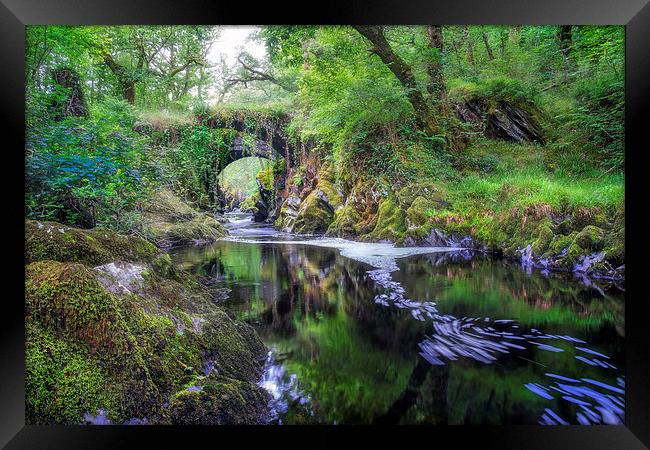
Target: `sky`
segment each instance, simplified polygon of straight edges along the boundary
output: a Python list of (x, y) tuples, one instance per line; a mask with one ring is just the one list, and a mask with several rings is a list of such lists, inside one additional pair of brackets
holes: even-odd
[[(219, 63), (223, 54), (225, 56), (228, 66), (232, 67), (237, 64), (237, 56), (242, 49), (244, 49), (257, 59), (264, 59), (266, 55), (266, 49), (262, 43), (256, 42), (250, 39), (251, 34), (259, 28), (258, 26), (252, 26), (220, 26), (220, 33), (219, 38), (215, 41), (211, 47), (207, 57), (211, 65), (215, 65)], [(211, 89), (211, 94), (214, 94), (215, 90)]]
[(219, 38), (215, 41), (210, 50), (208, 57), (211, 63), (215, 64), (219, 62), (222, 54), (226, 56), (229, 65), (233, 65), (236, 61), (236, 56), (243, 47), (256, 58), (263, 58), (266, 54), (266, 50), (263, 44), (249, 39), (250, 35), (260, 27), (256, 26), (222, 26)]

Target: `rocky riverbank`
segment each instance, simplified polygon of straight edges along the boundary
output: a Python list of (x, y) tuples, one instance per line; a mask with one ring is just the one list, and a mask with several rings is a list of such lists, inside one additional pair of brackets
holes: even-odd
[[(624, 241), (624, 207), (622, 203), (617, 208), (589, 207), (566, 204), (555, 206), (540, 202), (495, 210), (488, 207), (458, 208), (447, 194), (445, 187), (434, 183), (411, 183), (399, 188), (386, 188), (375, 180), (371, 181), (361, 178), (350, 185), (336, 185), (332, 168), (324, 164), (298, 187), (289, 176), (289, 185), (275, 225), (283, 231), (299, 233), (324, 233), (328, 235), (363, 241), (380, 242), (391, 242), (398, 246), (449, 246), (462, 247), (490, 253), (520, 262), (526, 268), (534, 267), (545, 271), (572, 272), (591, 279), (605, 279), (621, 284), (625, 280)], [(516, 188), (504, 185), (499, 195), (503, 204), (510, 204), (517, 195)]]

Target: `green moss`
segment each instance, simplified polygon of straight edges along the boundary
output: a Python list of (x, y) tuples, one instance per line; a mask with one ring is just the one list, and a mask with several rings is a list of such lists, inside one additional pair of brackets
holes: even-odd
[(116, 355), (129, 351), (131, 344), (126, 326), (116, 298), (105, 290), (103, 286), (96, 280), (92, 271), (81, 264), (62, 263), (51, 261), (40, 261), (26, 266), (26, 286), (25, 296), (27, 317), (45, 329), (53, 332), (62, 338), (71, 339), (85, 344), (89, 352)]
[(259, 199), (259, 192), (257, 192), (243, 200), (239, 206), (242, 212), (249, 212), (254, 214), (258, 212), (258, 207), (257, 209), (256, 204)]
[[(204, 316), (206, 320), (202, 327), (202, 333), (199, 345), (205, 355), (215, 355), (215, 367), (219, 374), (233, 378), (251, 381), (256, 380), (261, 374), (262, 366), (265, 355), (265, 347), (254, 333), (243, 325), (237, 326), (224, 311), (218, 310)], [(241, 337), (243, 332), (245, 338)]]
[(120, 396), (114, 385), (110, 383), (106, 373), (89, 354), (86, 348), (64, 339), (54, 337), (51, 333), (45, 331), (39, 326), (28, 322), (26, 330), (25, 381), (26, 405), (26, 422), (32, 424), (47, 424), (51, 423), (72, 424), (83, 424), (83, 415), (88, 412), (95, 413), (99, 409), (115, 411)]
[(77, 262), (90, 265), (97, 265), (106, 263), (116, 260), (149, 262), (158, 254), (158, 250), (147, 241), (138, 237), (121, 235), (104, 228), (97, 228), (86, 230), (68, 227), (55, 222), (48, 222), (27, 220), (25, 224), (26, 239), (25, 244), (25, 259), (27, 263), (43, 260), (50, 260), (64, 262)]
[(361, 219), (361, 215), (356, 208), (354, 202), (346, 202), (344, 206), (336, 210), (334, 216), (333, 220), (326, 233), (337, 236), (348, 238), (356, 237), (360, 234), (358, 225)]
[(590, 251), (582, 248), (575, 241), (570, 244), (567, 251), (565, 255), (557, 261), (558, 268), (569, 271), (573, 269), (573, 268), (580, 258), (580, 257), (585, 256), (591, 253)]
[(550, 245), (548, 250), (549, 256), (560, 254), (563, 250), (568, 248), (575, 239), (577, 232), (573, 232), (568, 235), (556, 235)]
[(315, 187), (300, 204), (292, 232), (309, 234), (326, 232), (333, 221), (336, 209), (340, 206), (342, 202), (340, 194), (334, 186), (333, 181), (333, 176), (330, 166), (325, 165), (318, 174), (318, 181)]
[(406, 217), (407, 223), (409, 227), (415, 227), (423, 225), (427, 221), (429, 216), (428, 213), (431, 210), (435, 208), (435, 204), (431, 201), (421, 196), (417, 196), (412, 202), (410, 207), (406, 211)]
[(170, 399), (169, 408), (169, 416), (172, 424), (191, 425), (230, 425), (253, 424), (259, 423), (265, 411), (268, 398), (268, 394), (255, 384), (247, 381), (232, 380), (220, 377), (217, 381), (199, 386), (200, 390), (181, 390)]
[(401, 241), (406, 231), (406, 223), (404, 213), (397, 203), (396, 197), (388, 197), (380, 201), (377, 218), (377, 223), (373, 231), (367, 237), (373, 240), (389, 240), (395, 242)]
[(145, 206), (143, 215), (144, 223), (144, 235), (158, 247), (165, 248), (182, 245), (211, 242), (226, 235), (227, 231), (221, 223), (209, 214), (197, 211), (167, 189), (162, 189), (155, 194)]
[(533, 242), (532, 249), (535, 255), (539, 256), (545, 253), (548, 249), (552, 242), (554, 238), (553, 232), (549, 226), (544, 224), (539, 227), (539, 231), (538, 238)]
[(174, 265), (173, 264), (170, 255), (166, 253), (161, 254), (152, 261), (152, 266), (155, 272), (165, 278), (176, 278), (178, 275)]
[[(214, 361), (215, 373), (246, 383), (253, 383), (260, 376), (266, 349), (253, 329), (248, 325), (234, 321), (212, 301), (210, 293), (191, 275), (178, 270), (169, 278), (169, 256), (154, 258), (154, 270), (146, 273), (142, 294), (110, 294), (98, 280), (99, 273), (81, 264), (52, 261), (39, 261), (26, 266), (26, 320), (28, 328), (28, 382), (26, 392), (30, 423), (82, 423), (84, 413), (96, 414), (97, 409), (106, 410), (108, 419), (118, 424), (132, 417), (147, 417), (154, 423), (166, 422), (163, 400), (197, 378), (207, 362)], [(242, 415), (251, 414), (258, 406), (243, 404), (237, 407)], [(227, 394), (219, 391), (214, 398)], [(55, 361), (47, 360), (53, 354)]]
[(574, 242), (577, 245), (585, 249), (596, 251), (601, 250), (604, 244), (603, 240), (604, 236), (604, 230), (595, 226), (591, 225), (586, 225), (576, 236)]

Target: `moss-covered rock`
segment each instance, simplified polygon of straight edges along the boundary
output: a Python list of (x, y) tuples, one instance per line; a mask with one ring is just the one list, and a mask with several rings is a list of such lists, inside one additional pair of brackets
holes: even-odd
[(325, 165), (318, 174), (318, 181), (315, 187), (302, 201), (298, 210), (294, 225), (291, 231), (304, 234), (325, 233), (334, 219), (334, 214), (336, 210), (342, 203), (341, 195), (334, 186), (334, 179), (330, 166)]
[(135, 236), (124, 236), (104, 228), (97, 228), (86, 230), (69, 227), (55, 222), (37, 221), (27, 220), (25, 224), (25, 259), (27, 263), (43, 260), (77, 262), (89, 265), (98, 265), (116, 260), (133, 261), (152, 261), (159, 253), (155, 246), (145, 240)]
[(603, 241), (605, 233), (601, 228), (591, 225), (587, 225), (577, 234), (575, 238), (574, 243), (584, 249), (596, 251), (601, 250), (603, 247), (604, 242)]
[(407, 229), (405, 215), (397, 202), (397, 199), (389, 196), (380, 202), (378, 212), (376, 225), (373, 231), (365, 237), (370, 240), (386, 240), (399, 243), (402, 240)]
[(301, 201), (297, 195), (293, 194), (288, 197), (285, 200), (282, 204), (279, 215), (275, 222), (275, 227), (286, 232), (290, 232), (293, 230), (298, 213)]
[(410, 228), (415, 227), (419, 227), (426, 223), (428, 219), (428, 212), (436, 207), (433, 201), (421, 196), (417, 196), (413, 201), (410, 206), (406, 211), (406, 216), (407, 226)]
[(554, 265), (556, 269), (570, 271), (574, 268), (576, 263), (581, 259), (579, 258), (589, 255), (591, 252), (588, 250), (583, 248), (574, 241), (569, 246), (566, 251), (565, 254), (558, 259), (557, 260)]
[(264, 420), (269, 395), (261, 388), (255, 384), (247, 381), (233, 380), (225, 378), (220, 378), (213, 382), (190, 387), (177, 393), (171, 398), (169, 406), (169, 416), (172, 423), (183, 425), (234, 425), (257, 424)]
[[(157, 253), (153, 259), (145, 252), (146, 261), (125, 262), (119, 260), (92, 268), (76, 262), (38, 261), (26, 266), (25, 294), (27, 337), (26, 372), (26, 398), (28, 423), (81, 423), (102, 411), (102, 417), (114, 423), (123, 423), (133, 418), (142, 419), (146, 417), (149, 423), (169, 423), (169, 411), (166, 405), (170, 398), (190, 382), (211, 373), (228, 379), (228, 390), (216, 390), (208, 401), (219, 401), (227, 411), (225, 423), (250, 423), (266, 405), (266, 400), (249, 392), (261, 373), (267, 350), (251, 326), (234, 320), (213, 302), (212, 294), (188, 273), (172, 269), (169, 255), (159, 255), (154, 246), (143, 241)], [(76, 230), (74, 236), (84, 236), (89, 230)], [(73, 261), (79, 260), (78, 253), (68, 253)]]
[(377, 220), (377, 213), (379, 202), (381, 197), (373, 182), (368, 182), (363, 179), (359, 179), (346, 197), (343, 206), (336, 209), (333, 221), (328, 229), (327, 234), (347, 238), (353, 238), (360, 237), (369, 233), (375, 228)]
[(106, 370), (99, 366), (83, 346), (62, 338), (57, 338), (34, 323), (28, 322), (26, 328), (25, 378), (26, 404), (26, 422), (30, 424), (48, 424), (52, 423), (71, 424), (80, 423), (85, 413), (104, 409), (116, 410), (121, 393), (111, 385)]
[(547, 251), (553, 240), (555, 236), (553, 232), (549, 226), (544, 224), (539, 227), (538, 238), (533, 242), (532, 249), (534, 254), (538, 256), (543, 254)]
[(228, 234), (226, 228), (214, 217), (207, 213), (195, 210), (167, 189), (162, 189), (143, 207), (144, 235), (159, 248), (168, 248), (183, 245), (209, 243)]
[(116, 298), (108, 292), (95, 277), (93, 271), (80, 264), (49, 261), (40, 261), (26, 266), (25, 302), (27, 319), (64, 338), (84, 342), (90, 354), (100, 352), (112, 355), (118, 355), (128, 351), (132, 345), (127, 328)]

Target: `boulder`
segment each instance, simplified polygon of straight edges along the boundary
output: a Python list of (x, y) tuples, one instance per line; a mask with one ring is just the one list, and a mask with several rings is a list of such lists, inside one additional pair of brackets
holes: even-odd
[(535, 142), (543, 144), (545, 140), (537, 123), (530, 112), (505, 100), (501, 100), (492, 105), (482, 99), (475, 98), (453, 105), (457, 115), (463, 122), (472, 124), (488, 138), (518, 142)]

